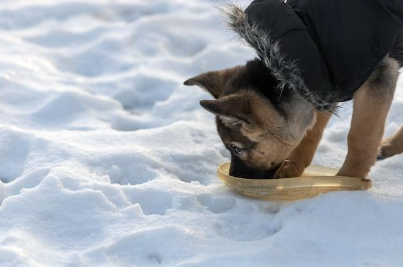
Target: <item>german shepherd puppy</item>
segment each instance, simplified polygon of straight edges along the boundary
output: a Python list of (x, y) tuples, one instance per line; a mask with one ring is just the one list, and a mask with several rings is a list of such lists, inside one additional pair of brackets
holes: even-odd
[[(318, 110), (295, 90), (276, 90), (279, 82), (269, 71), (261, 59), (254, 59), (244, 65), (224, 70), (207, 72), (187, 80), (183, 83), (188, 86), (195, 85), (200, 86), (211, 94), (216, 99), (200, 101), (201, 106), (208, 111), (216, 115), (216, 122), (218, 133), (222, 141), (231, 154), (230, 175), (245, 178), (277, 178), (296, 177), (301, 175), (306, 167), (310, 165), (325, 128), (332, 114)], [(365, 178), (378, 158), (385, 158), (403, 152), (403, 127), (394, 136), (381, 142), (384, 131), (385, 121), (393, 98), (398, 76), (399, 63), (388, 54), (375, 69), (367, 80), (353, 95), (353, 114), (348, 139), (348, 152), (344, 162), (337, 175), (344, 176)]]

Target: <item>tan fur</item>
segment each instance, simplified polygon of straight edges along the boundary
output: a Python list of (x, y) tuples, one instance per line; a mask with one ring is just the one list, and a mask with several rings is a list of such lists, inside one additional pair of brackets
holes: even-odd
[(353, 98), (354, 102), (353, 109), (353, 113), (350, 130), (348, 136), (348, 152), (344, 163), (337, 175), (355, 177), (366, 177), (376, 160), (379, 145), (381, 141), (384, 131), (385, 122), (390, 106), (392, 102), (396, 83), (398, 75), (398, 67), (397, 62), (387, 57), (382, 64), (387, 64), (387, 73), (381, 73), (382, 77), (386, 81), (379, 81), (379, 79), (372, 77), (356, 92)]
[[(270, 102), (264, 99), (260, 96), (254, 92), (250, 91), (243, 91), (243, 96), (248, 99), (250, 107), (250, 115), (254, 117), (255, 124), (253, 128), (247, 129), (242, 129), (242, 133), (246, 136), (252, 141), (259, 142), (263, 139), (269, 135), (276, 139), (280, 142), (286, 145), (290, 145), (285, 130), (283, 126), (285, 122), (281, 116), (272, 105)], [(264, 127), (268, 125), (272, 126), (266, 129), (266, 127)]]
[(197, 85), (204, 89), (216, 98), (220, 96), (224, 88), (226, 82), (242, 68), (240, 65), (235, 67), (218, 71), (212, 71), (204, 73), (192, 78), (185, 81), (183, 85)]
[[(298, 142), (298, 140), (293, 142), (290, 138), (290, 133), (286, 130), (290, 127), (284, 127), (286, 122), (269, 102), (254, 92), (250, 91), (241, 91), (236, 95), (241, 95), (243, 99), (247, 99), (249, 107), (248, 116), (253, 119), (246, 125), (234, 118), (219, 115), (219, 119), (228, 127), (237, 127), (241, 124), (240, 133), (251, 141), (258, 143), (257, 147), (250, 151), (246, 151), (240, 155), (240, 158), (245, 161), (248, 165), (261, 168), (269, 168), (284, 161)], [(243, 144), (234, 140), (232, 135), (222, 136), (224, 144), (233, 144), (243, 149)]]
[(297, 177), (301, 175), (306, 167), (310, 165), (323, 134), (323, 132), (332, 114), (317, 112), (316, 121), (315, 125), (312, 129), (308, 130), (305, 136), (301, 142), (292, 152), (288, 158), (287, 162), (281, 170), (277, 174), (276, 178)]
[[(240, 157), (252, 166), (262, 168), (269, 168), (282, 163), (289, 156), (291, 152), (300, 142), (303, 135), (297, 136), (293, 131), (302, 127), (305, 127), (302, 133), (304, 133), (309, 126), (301, 126), (300, 120), (285, 120), (271, 104), (271, 103), (252, 91), (243, 92), (243, 96), (248, 99), (251, 108), (250, 112), (250, 116), (254, 118), (255, 123), (252, 127), (246, 128), (242, 128), (241, 133), (250, 140), (258, 143), (257, 147), (242, 157)], [(297, 105), (298, 110), (294, 111), (300, 114), (306, 112), (303, 108), (304, 106)]]
[(394, 135), (388, 138), (384, 139), (381, 143), (379, 154), (382, 159), (387, 158), (393, 156), (397, 154), (403, 153), (403, 125)]

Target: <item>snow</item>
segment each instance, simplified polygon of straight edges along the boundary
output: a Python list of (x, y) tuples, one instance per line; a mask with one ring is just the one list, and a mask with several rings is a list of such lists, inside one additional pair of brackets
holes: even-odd
[[(367, 192), (334, 192), (311, 199), (292, 202), (274, 202), (253, 199), (238, 195), (221, 183), (215, 175), (217, 164), (228, 161), (229, 155), (217, 136), (212, 116), (200, 108), (199, 100), (212, 98), (200, 89), (182, 86), (184, 80), (202, 72), (240, 64), (253, 57), (253, 52), (238, 42), (225, 29), (216, 6), (221, 2), (214, 0), (58, 0), (7, 0), (0, 7), (0, 219), (0, 266), (283, 266), (401, 266), (403, 259), (403, 154), (378, 163), (372, 170), (373, 188)], [(351, 113), (351, 102), (343, 105), (338, 118), (331, 120), (313, 163), (339, 168), (346, 153), (346, 139)], [(386, 127), (386, 134), (391, 135), (403, 122), (403, 83), (399, 82), (399, 88)], [(246, 7), (249, 1), (243, 0), (239, 3)]]

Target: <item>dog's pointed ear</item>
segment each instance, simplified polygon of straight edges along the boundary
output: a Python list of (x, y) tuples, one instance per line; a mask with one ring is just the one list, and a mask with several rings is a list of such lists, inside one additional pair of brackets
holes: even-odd
[(236, 67), (219, 71), (214, 71), (203, 73), (199, 75), (189, 79), (184, 82), (184, 85), (191, 86), (195, 85), (199, 86), (209, 92), (213, 97), (217, 99), (221, 94), (227, 81), (234, 75), (235, 75), (240, 68), (239, 66)]
[(238, 125), (250, 126), (252, 122), (250, 114), (250, 104), (247, 97), (243, 95), (239, 94), (234, 94), (223, 97), (216, 100), (202, 100), (200, 103), (203, 108), (212, 113), (218, 116), (223, 123), (228, 126), (231, 127)]

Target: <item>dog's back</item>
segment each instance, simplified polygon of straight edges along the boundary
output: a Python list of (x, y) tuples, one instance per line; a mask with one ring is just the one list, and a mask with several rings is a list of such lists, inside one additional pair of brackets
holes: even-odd
[(291, 6), (304, 23), (323, 56), (329, 70), (331, 86), (337, 90), (342, 90), (346, 96), (351, 96), (368, 78), (375, 68), (388, 53), (403, 64), (403, 33), (402, 29), (403, 23), (403, 6), (394, 1), (374, 0), (326, 0), (288, 0), (287, 4)]

